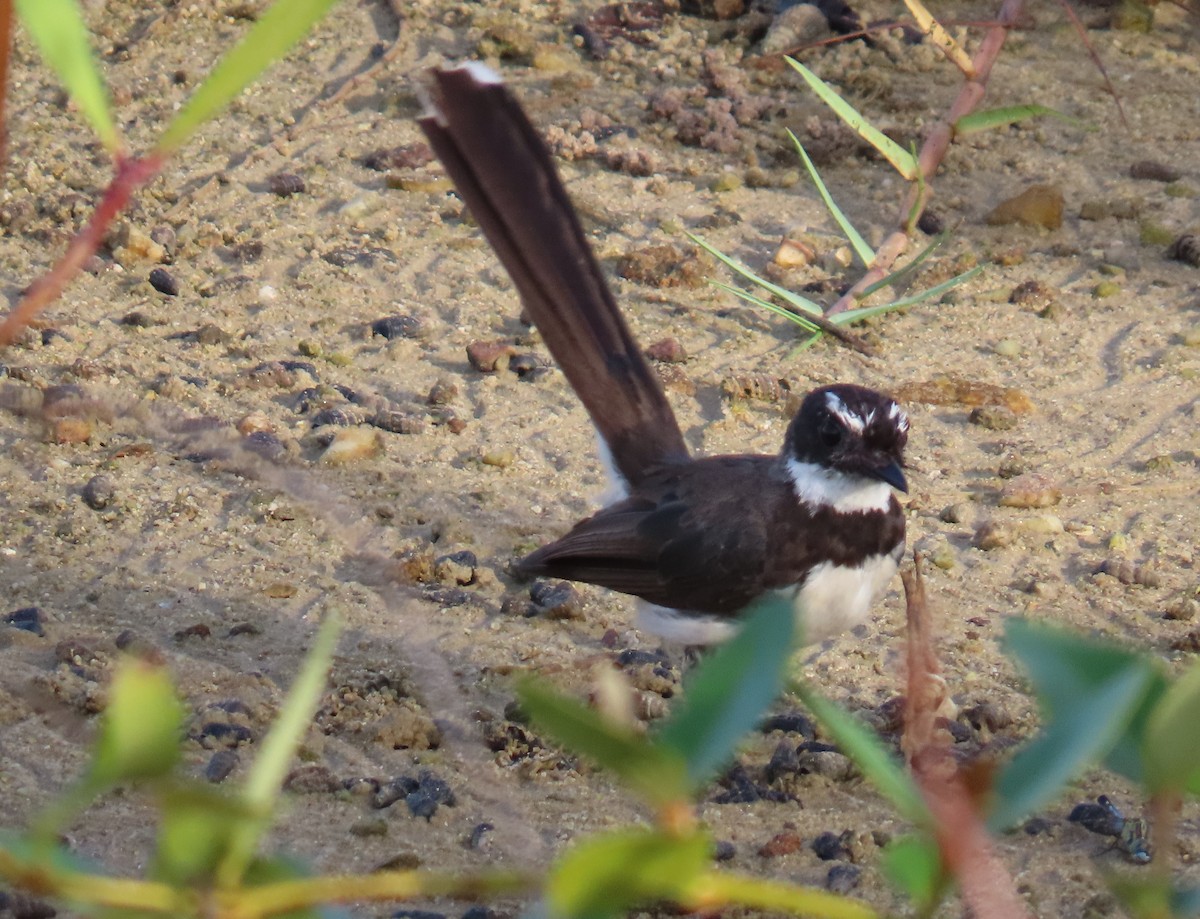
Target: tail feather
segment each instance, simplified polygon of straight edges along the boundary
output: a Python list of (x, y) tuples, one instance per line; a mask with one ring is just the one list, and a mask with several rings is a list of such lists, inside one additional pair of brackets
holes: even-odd
[(543, 142), (520, 107), (495, 74), (477, 63), (435, 73), (436, 92), (431, 111), (418, 120), (435, 152), (512, 279), (534, 324), (590, 415), (614, 461), (617, 471), (631, 484), (637, 484), (647, 469), (663, 462), (686, 458), (688, 450), (660, 383), (625, 324)]

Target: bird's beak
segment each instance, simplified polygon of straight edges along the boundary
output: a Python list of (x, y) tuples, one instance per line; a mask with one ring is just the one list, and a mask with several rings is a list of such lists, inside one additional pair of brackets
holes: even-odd
[(908, 489), (906, 480), (902, 470), (897, 462), (893, 461), (884, 466), (874, 469), (873, 476), (902, 492), (907, 493)]

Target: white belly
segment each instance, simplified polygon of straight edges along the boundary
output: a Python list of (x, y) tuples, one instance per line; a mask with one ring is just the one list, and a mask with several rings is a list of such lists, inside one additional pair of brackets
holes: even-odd
[[(871, 607), (895, 574), (898, 564), (894, 556), (888, 554), (869, 558), (860, 566), (837, 566), (827, 562), (815, 567), (802, 588), (781, 588), (778, 593), (791, 600), (804, 645), (816, 644), (865, 622)], [(638, 601), (638, 626), (668, 641), (689, 645), (708, 645), (726, 641), (737, 631), (738, 619), (679, 611), (643, 601)]]

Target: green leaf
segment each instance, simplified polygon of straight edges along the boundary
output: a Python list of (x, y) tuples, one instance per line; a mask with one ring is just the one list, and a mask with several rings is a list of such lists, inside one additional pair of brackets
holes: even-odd
[(1162, 791), (1189, 791), (1194, 794), (1200, 794), (1200, 690), (1200, 664), (1196, 664), (1169, 688), (1150, 713), (1143, 741), (1142, 755), (1146, 766), (1147, 785), (1151, 793)]
[(983, 270), (984, 266), (980, 265), (942, 283), (913, 295), (882, 305), (848, 310), (830, 317), (832, 321), (842, 324), (852, 323), (873, 316), (911, 306), (923, 301), (937, 298), (952, 288), (966, 281)]
[(744, 613), (747, 618), (735, 636), (698, 664), (686, 684), (684, 697), (654, 736), (658, 744), (681, 755), (687, 764), (688, 779), (694, 789), (702, 786), (731, 758), (741, 737), (755, 725), (762, 714), (778, 695), (793, 645), (796, 623), (791, 599), (779, 596), (758, 602)]
[(548, 912), (551, 919), (601, 919), (623, 913), (635, 905), (656, 900), (678, 900), (707, 866), (711, 852), (711, 841), (701, 833), (683, 838), (652, 830), (627, 830), (586, 839), (563, 857), (551, 871), (545, 887)]
[(321, 624), (301, 671), (290, 690), (277, 719), (264, 739), (243, 788), (241, 799), (247, 810), (257, 815), (257, 820), (241, 822), (229, 843), (227, 855), (219, 869), (218, 880), (224, 886), (232, 886), (240, 881), (252, 858), (260, 837), (267, 829), (285, 777), (301, 741), (308, 729), (325, 686), (340, 627), (338, 616), (330, 612)]
[(996, 803), (989, 817), (988, 826), (995, 831), (1006, 829), (1028, 814), (1053, 800), (1085, 766), (1099, 761), (1110, 751), (1127, 726), (1129, 718), (1142, 699), (1152, 676), (1148, 666), (1131, 666), (1096, 686), (1089, 695), (1077, 698), (1068, 713), (1053, 719), (1036, 738), (1023, 747), (1005, 766), (995, 783)]
[(790, 688), (810, 710), (834, 740), (842, 752), (852, 760), (872, 784), (911, 822), (924, 825), (929, 823), (929, 815), (919, 790), (903, 766), (883, 745), (875, 734), (858, 720), (812, 689), (806, 682), (792, 681)]
[(231, 840), (242, 825), (257, 820), (258, 815), (237, 798), (197, 784), (193, 783), (165, 790), (160, 799), (162, 817), (151, 875), (153, 879), (177, 885), (184, 885), (211, 881), (218, 866), (226, 854)]
[(802, 64), (790, 57), (785, 57), (786, 61), (797, 71), (824, 102), (852, 129), (880, 152), (906, 180), (913, 181), (920, 172), (916, 158), (873, 126), (831, 87)]
[(201, 125), (221, 111), (268, 67), (291, 49), (334, 4), (337, 0), (276, 0), (232, 50), (227, 53), (167, 127), (156, 146), (156, 153), (169, 154), (185, 143)]
[(891, 883), (902, 891), (919, 911), (928, 911), (937, 903), (946, 887), (946, 878), (937, 844), (925, 835), (907, 835), (892, 839), (882, 852), (882, 868)]
[(818, 171), (799, 140), (789, 128), (787, 132), (793, 142), (803, 162), (827, 209), (838, 224), (846, 238), (850, 243), (864, 267), (869, 267), (874, 259), (874, 251), (865, 241), (840, 208), (836, 204), (820, 176)]
[(89, 775), (89, 782), (98, 787), (122, 782), (160, 777), (172, 770), (179, 758), (185, 712), (166, 670), (139, 660), (129, 659), (122, 662), (112, 681)]
[(1200, 887), (1173, 888), (1168, 875), (1149, 876), (1111, 873), (1104, 877), (1110, 889), (1114, 892), (1124, 908), (1135, 919), (1193, 919), (1200, 916)]
[(1030, 104), (997, 108), (975, 112), (961, 117), (954, 123), (953, 130), (956, 137), (963, 137), (970, 134), (1001, 127), (1037, 117), (1048, 116), (1082, 127), (1084, 122), (1051, 108), (1037, 104)]
[(16, 9), (22, 21), (31, 34), (43, 57), (56, 74), (105, 147), (111, 152), (117, 151), (123, 146), (111, 115), (107, 88), (97, 69), (91, 48), (88, 33), (76, 0), (17, 0)]
[(719, 250), (700, 237), (687, 233), (686, 235), (694, 242), (743, 277), (801, 311), (823, 316), (823, 310), (818, 304), (770, 281), (759, 276), (743, 263)]
[(659, 805), (686, 799), (688, 795), (687, 767), (681, 755), (653, 745), (627, 727), (613, 723), (582, 703), (557, 693), (530, 679), (518, 685), (518, 696), (536, 727), (565, 747), (612, 771), (650, 802)]
[(741, 288), (721, 282), (711, 280), (707, 282), (712, 286), (725, 291), (745, 301), (782, 317), (806, 330), (822, 334), (824, 333), (817, 325), (805, 319), (802, 315), (757, 296)]
[(1102, 759), (1105, 765), (1137, 782), (1144, 782), (1143, 737), (1150, 711), (1166, 690), (1166, 681), (1155, 661), (1121, 646), (1084, 637), (1056, 627), (1013, 618), (1006, 627), (1005, 645), (1025, 667), (1043, 708), (1046, 724), (1042, 734), (1012, 759), (997, 782), (1000, 802), (988, 823), (994, 829), (1010, 825), (1031, 809), (1049, 800), (1075, 772), (1089, 762)]
[[(697, 881), (695, 892), (700, 903), (718, 903), (742, 909), (722, 910), (720, 914), (744, 915), (749, 910), (751, 915), (787, 913), (791, 915), (819, 919), (878, 919), (878, 914), (864, 903), (846, 897), (784, 881), (714, 871), (710, 871)], [(719, 911), (705, 908), (700, 914), (712, 915)]]

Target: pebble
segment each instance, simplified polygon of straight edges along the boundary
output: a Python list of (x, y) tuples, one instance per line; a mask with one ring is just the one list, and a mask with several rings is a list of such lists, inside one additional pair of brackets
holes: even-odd
[(1009, 303), (1020, 305), (1034, 305), (1043, 303), (1052, 296), (1050, 290), (1040, 282), (1035, 279), (1031, 279), (1020, 283), (1011, 291), (1008, 299)]
[(539, 614), (553, 620), (579, 620), (584, 618), (582, 597), (573, 585), (565, 581), (536, 580), (530, 586), (529, 595)]
[(1038, 184), (1029, 187), (1017, 195), (998, 204), (986, 217), (986, 222), (990, 225), (1000, 225), (1018, 223), (1054, 230), (1061, 227), (1064, 207), (1063, 193), (1056, 185)]
[(831, 34), (829, 21), (818, 6), (806, 3), (797, 3), (783, 9), (774, 17), (761, 42), (760, 53), (765, 56), (792, 52), (796, 49), (812, 45)]
[(1025, 473), (1009, 480), (1002, 489), (999, 499), (999, 506), (1019, 508), (1043, 508), (1055, 505), (1062, 499), (1062, 490), (1056, 481), (1048, 476), (1037, 473)]
[(533, 382), (545, 376), (550, 370), (543, 359), (535, 353), (529, 352), (515, 353), (509, 360), (509, 369), (524, 381)]
[(783, 269), (793, 269), (805, 267), (813, 263), (817, 256), (815, 248), (801, 240), (785, 237), (780, 243), (772, 259), (773, 264)]
[(997, 355), (1008, 358), (1017, 358), (1022, 352), (1022, 348), (1019, 342), (1014, 339), (1003, 339), (995, 345), (994, 350)]
[(796, 774), (801, 768), (796, 746), (793, 742), (786, 740), (781, 740), (776, 746), (764, 770), (765, 779), (769, 782), (774, 782), (780, 777)]
[(1166, 183), (1177, 181), (1181, 178), (1181, 172), (1175, 168), (1161, 162), (1149, 160), (1142, 160), (1131, 164), (1130, 173), (1131, 178), (1155, 181)]
[(759, 729), (763, 734), (768, 734), (774, 731), (799, 734), (805, 737), (812, 738), (816, 736), (816, 727), (812, 719), (801, 711), (790, 711), (770, 716), (762, 722)]
[(1168, 258), (1186, 263), (1195, 267), (1200, 267), (1200, 236), (1191, 234), (1185, 234), (1178, 237), (1170, 246), (1167, 251)]
[(224, 749), (216, 751), (205, 766), (204, 777), (210, 783), (219, 783), (225, 780), (238, 766), (240, 758), (234, 749)]
[(254, 738), (253, 732), (243, 725), (230, 722), (206, 722), (194, 737), (204, 749), (214, 750), (219, 749), (230, 749), (253, 742)]
[(342, 784), (328, 767), (317, 764), (307, 764), (297, 768), (287, 775), (283, 783), (284, 790), (298, 794), (316, 794), (331, 793), (341, 790)]
[(374, 457), (383, 452), (383, 442), (377, 431), (368, 427), (352, 427), (338, 430), (320, 457), (320, 462), (327, 465), (337, 465)]
[(271, 193), (279, 197), (285, 198), (306, 192), (306, 185), (302, 177), (293, 173), (285, 172), (273, 174), (268, 180), (268, 187)]
[(372, 335), (380, 336), (388, 340), (399, 339), (415, 339), (423, 337), (426, 333), (426, 325), (419, 318), (405, 314), (400, 314), (381, 318), (372, 322), (370, 327)]
[(94, 510), (103, 510), (111, 505), (115, 497), (115, 486), (112, 480), (107, 475), (99, 474), (92, 477), (85, 485), (82, 491), (82, 499), (87, 506)]
[(459, 390), (456, 384), (447, 380), (438, 380), (431, 387), (426, 397), (426, 404), (440, 406), (449, 404), (459, 396)]
[(366, 414), (355, 408), (343, 405), (324, 409), (315, 413), (310, 420), (310, 425), (313, 429), (325, 426), (344, 427), (353, 427), (364, 423), (366, 419)]
[(730, 861), (736, 857), (736, 848), (734, 844), (727, 840), (716, 840), (714, 848), (713, 857), (714, 861), (721, 862)]
[(800, 757), (801, 768), (815, 774), (823, 776), (834, 781), (846, 781), (854, 777), (857, 773), (856, 767), (848, 757), (825, 744), (810, 742), (802, 745), (797, 749)]
[(1017, 415), (1010, 409), (1001, 405), (985, 405), (972, 409), (968, 417), (968, 422), (992, 431), (1004, 431), (1014, 429), (1017, 424)]
[(49, 437), (51, 442), (62, 445), (84, 443), (89, 442), (93, 434), (93, 425), (88, 419), (82, 418), (66, 417), (54, 419), (50, 426)]
[(381, 409), (369, 417), (367, 421), (370, 425), (390, 433), (408, 435), (424, 433), (426, 425), (424, 419), (414, 414), (395, 409)]
[(256, 433), (270, 433), (274, 431), (274, 426), (267, 415), (259, 409), (245, 415), (237, 421), (236, 427), (239, 433), (246, 436)]
[(848, 894), (859, 886), (861, 879), (861, 870), (857, 865), (841, 863), (830, 867), (824, 883), (826, 889), (836, 894)]
[(430, 146), (422, 141), (391, 148), (382, 148), (365, 155), (361, 161), (362, 165), (369, 169), (377, 171), (388, 171), (394, 169), (413, 169), (427, 164), (433, 160), (434, 156)]
[(1117, 295), (1122, 292), (1121, 286), (1118, 282), (1110, 280), (1106, 280), (1097, 283), (1092, 290), (1092, 295), (1094, 299), (1106, 299)]
[(6, 615), (3, 621), (14, 628), (31, 633), (40, 637), (44, 637), (43, 618), (40, 608), (36, 607), (24, 607), (16, 610)]
[(1125, 585), (1155, 588), (1160, 587), (1162, 583), (1162, 578), (1155, 565), (1151, 563), (1139, 564), (1128, 559), (1118, 558), (1111, 558), (1104, 561), (1096, 572), (1110, 575)]
[(202, 345), (219, 345), (226, 344), (232, 341), (233, 336), (228, 332), (213, 323), (207, 323), (199, 328), (193, 333), (196, 341)]
[(468, 848), (476, 850), (483, 848), (486, 842), (485, 837), (487, 834), (495, 830), (495, 826), (488, 822), (480, 822), (473, 827), (467, 841)]
[(179, 294), (179, 286), (178, 282), (172, 274), (162, 268), (155, 268), (149, 273), (148, 280), (152, 287), (159, 292), (167, 296), (174, 297)]
[(458, 552), (441, 556), (434, 560), (434, 573), (439, 581), (465, 586), (475, 583), (478, 563), (476, 555), (467, 549)]
[(512, 465), (515, 460), (515, 455), (514, 451), (505, 448), (503, 449), (493, 449), (484, 451), (481, 455), (481, 462), (485, 465), (501, 468), (506, 468)]
[(990, 520), (981, 524), (977, 529), (974, 536), (974, 544), (979, 548), (986, 551), (1010, 546), (1016, 542), (1019, 534), (1015, 527), (1005, 522)]
[(388, 824), (385, 819), (376, 817), (367, 817), (355, 821), (349, 828), (349, 834), (361, 838), (386, 836), (388, 832)]
[(497, 372), (507, 368), (509, 361), (515, 350), (511, 344), (502, 340), (477, 340), (468, 344), (466, 350), (469, 363), (475, 370), (485, 373)]
[(652, 360), (669, 364), (678, 364), (687, 361), (687, 354), (681, 343), (675, 337), (668, 337), (655, 342), (646, 348), (646, 356)]
[(758, 855), (765, 858), (772, 858), (791, 854), (800, 850), (803, 844), (800, 835), (790, 831), (786, 831), (777, 834), (758, 848)]

